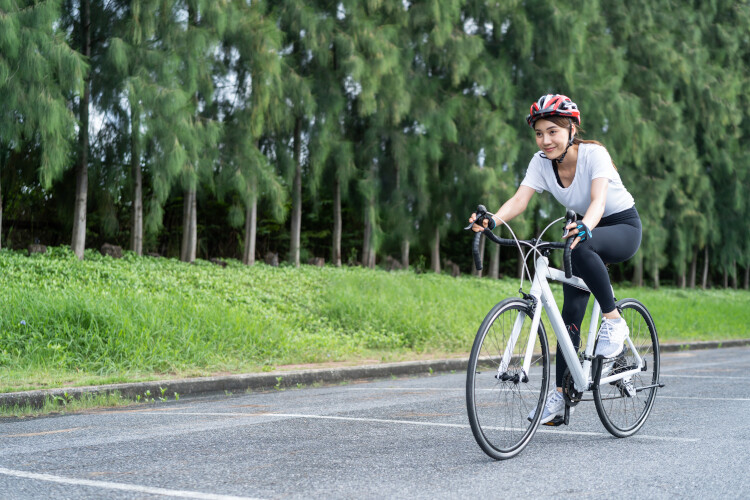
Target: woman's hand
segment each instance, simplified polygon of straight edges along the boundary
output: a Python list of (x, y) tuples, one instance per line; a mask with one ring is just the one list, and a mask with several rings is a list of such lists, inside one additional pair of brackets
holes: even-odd
[(476, 213), (472, 213), (469, 219), (469, 223), (472, 223), (472, 228), (471, 226), (472, 231), (476, 232), (480, 232), (484, 230), (484, 228), (490, 227), (489, 226), (489, 221), (485, 218), (482, 222), (483, 226), (477, 225), (479, 224), (474, 223), (476, 219)]
[(564, 227), (567, 232), (563, 234), (563, 239), (567, 239), (572, 237), (576, 237), (571, 245), (571, 250), (575, 248), (580, 241), (580, 237), (577, 236), (577, 231), (574, 230), (577, 228), (577, 222), (573, 222)]
[(581, 221), (576, 222), (572, 222), (564, 227), (567, 232), (563, 235), (563, 239), (575, 237), (571, 246), (572, 251), (578, 244), (580, 242), (591, 237), (591, 232), (589, 228)]

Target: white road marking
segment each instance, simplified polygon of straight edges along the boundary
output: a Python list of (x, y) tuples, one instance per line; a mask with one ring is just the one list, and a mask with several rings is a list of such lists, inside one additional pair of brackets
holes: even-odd
[(709, 401), (750, 401), (750, 398), (718, 398), (700, 397), (696, 397), (666, 396), (661, 394), (657, 396), (657, 400), (660, 399), (673, 399), (686, 400)]
[(671, 374), (661, 375), (660, 373), (660, 377), (679, 378), (699, 378), (716, 379), (739, 380), (750, 380), (750, 377), (740, 376), (733, 376), (711, 375), (691, 375)]
[[(244, 417), (276, 417), (344, 421), (412, 425), (430, 427), (440, 427), (468, 429), (470, 425), (447, 423), (407, 420), (349, 417), (330, 415), (321, 415), (286, 413), (267, 413), (263, 412), (255, 413), (225, 412), (175, 412), (168, 415), (211, 416)], [(650, 440), (685, 442), (698, 442), (698, 438), (688, 438), (642, 435), (636, 434), (631, 438)], [(573, 431), (557, 429), (553, 431), (544, 429), (540, 427), (538, 431), (544, 433), (550, 432), (560, 434), (591, 436), (609, 436), (608, 433)], [(517, 429), (496, 427), (488, 427), (489, 429), (508, 430), (521, 430)], [(165, 415), (149, 413), (149, 415)]]
[(81, 479), (58, 476), (47, 474), (8, 469), (0, 467), (0, 474), (23, 478), (77, 486), (83, 486), (140, 493), (158, 495), (180, 498), (186, 498), (204, 500), (258, 500), (247, 497), (241, 497), (235, 496), (169, 489), (114, 482)]
[(661, 372), (667, 372), (683, 370), (693, 370), (697, 368), (711, 367), (716, 366), (728, 365), (737, 364), (747, 364), (749, 359), (745, 358), (736, 360), (724, 361), (701, 363), (682, 363), (676, 366), (667, 366), (661, 368)]
[[(452, 389), (446, 388), (435, 389), (419, 388), (351, 388), (359, 390), (382, 391), (419, 391), (427, 392), (436, 391), (444, 391), (448, 392), (452, 391), (457, 392), (465, 392), (465, 389), (461, 388)], [(721, 398), (695, 397), (689, 397), (667, 396), (661, 392), (657, 394), (657, 399), (677, 399), (715, 401), (750, 401), (750, 398), (737, 398), (725, 397)], [(700, 378), (732, 378), (732, 377), (710, 376), (672, 375), (666, 375), (663, 377)], [(482, 391), (498, 391), (494, 389), (479, 389)], [(733, 377), (738, 379), (750, 379), (750, 377)], [(532, 391), (521, 391), (524, 392), (534, 392)]]

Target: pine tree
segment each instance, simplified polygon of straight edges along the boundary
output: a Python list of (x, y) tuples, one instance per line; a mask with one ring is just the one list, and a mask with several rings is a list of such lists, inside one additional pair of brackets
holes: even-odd
[[(162, 124), (158, 121), (168, 122), (177, 89), (173, 88), (176, 82), (172, 57), (163, 47), (157, 27), (172, 20), (169, 5), (152, 2), (122, 1), (116, 2), (115, 11), (120, 14), (112, 30), (112, 37), (108, 42), (106, 65), (102, 77), (106, 82), (106, 91), (102, 97), (102, 104), (113, 115), (119, 118), (118, 124), (121, 130), (128, 130), (127, 158), (129, 156), (129, 175), (132, 188), (132, 206), (130, 248), (139, 255), (143, 254), (144, 234), (144, 164), (151, 162), (153, 168), (159, 169), (156, 165), (166, 161), (158, 152), (148, 159), (145, 153), (149, 143), (159, 137), (154, 131)], [(170, 149), (164, 144), (160, 144), (152, 151), (161, 152)]]
[[(60, 15), (60, 4), (55, 1), (26, 1), (2, 0), (0, 5), (0, 91), (3, 97), (0, 101), (0, 168), (4, 169), (9, 151), (20, 151), (29, 144), (40, 147), (39, 177), (44, 188), (49, 188), (65, 168), (75, 118), (66, 106), (66, 96), (83, 90), (83, 77), (86, 67), (84, 61), (68, 46), (61, 32), (54, 28)], [(2, 200), (0, 196), (0, 229), (2, 221)]]
[(255, 260), (258, 201), (262, 193), (279, 216), (283, 206), (285, 193), (269, 160), (261, 150), (261, 138), (279, 128), (284, 119), (278, 114), (283, 112), (282, 96), (281, 65), (278, 54), (281, 43), (281, 32), (268, 14), (268, 6), (263, 2), (254, 2), (249, 5), (244, 0), (235, 0), (231, 5), (223, 48), (226, 71), (224, 78), (231, 90), (224, 90), (220, 106), (224, 119), (222, 143), (222, 184), (237, 194), (242, 207), (232, 211), (234, 223), (240, 223), (244, 218), (245, 228), (242, 262), (251, 266)]
[(178, 110), (177, 123), (172, 126), (181, 151), (178, 157), (183, 160), (178, 178), (180, 186), (183, 190), (183, 234), (181, 248), (181, 261), (192, 262), (197, 256), (197, 213), (198, 187), (202, 182), (208, 185), (213, 183), (214, 168), (218, 152), (216, 148), (220, 132), (220, 126), (213, 107), (215, 58), (221, 37), (226, 26), (227, 1), (184, 0), (176, 2), (176, 6), (183, 10), (174, 9), (173, 15), (186, 15), (187, 23), (169, 23), (177, 28), (170, 31), (165, 41), (165, 48), (174, 52), (179, 60), (178, 79), (180, 91), (189, 97), (185, 105)]
[[(301, 239), (303, 144), (309, 133), (310, 119), (314, 112), (315, 104), (308, 79), (311, 71), (311, 52), (318, 52), (320, 14), (306, 2), (299, 0), (285, 0), (278, 3), (277, 12), (281, 28), (286, 36), (285, 42), (287, 55), (284, 60), (285, 87), (284, 91), (287, 98), (288, 120), (282, 125), (290, 135), (285, 142), (292, 152), (291, 191), (292, 208), (291, 213), (290, 244), (288, 260), (295, 266), (299, 266), (300, 262)], [(286, 153), (276, 152), (281, 156)]]

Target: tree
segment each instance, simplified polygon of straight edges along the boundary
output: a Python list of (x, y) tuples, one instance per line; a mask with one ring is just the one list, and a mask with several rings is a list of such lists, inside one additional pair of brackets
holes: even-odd
[(268, 158), (261, 150), (261, 138), (279, 128), (283, 112), (280, 50), (281, 42), (281, 32), (268, 14), (268, 6), (263, 2), (254, 2), (248, 5), (244, 0), (235, 0), (230, 7), (229, 22), (223, 46), (226, 71), (224, 78), (226, 85), (220, 105), (224, 123), (221, 145), (222, 157), (222, 184), (237, 194), (243, 210), (233, 210), (233, 221), (238, 222), (244, 218), (243, 264), (252, 265), (255, 260), (255, 254), (258, 200), (263, 192), (278, 216), (282, 210), (285, 193)]
[[(75, 127), (75, 118), (66, 106), (66, 96), (83, 90), (83, 76), (86, 69), (84, 61), (67, 44), (55, 25), (60, 15), (60, 4), (55, 1), (38, 2), (5, 0), (0, 2), (0, 89), (3, 97), (0, 101), (0, 168), (4, 168), (11, 151), (20, 151), (29, 144), (40, 149), (39, 177), (43, 187), (49, 188), (65, 168), (71, 138), (70, 133)], [(2, 222), (2, 199), (0, 195), (0, 229)]]
[(175, 4), (183, 10), (174, 10), (173, 15), (186, 14), (186, 21), (174, 23), (178, 28), (170, 31), (165, 41), (165, 48), (178, 56), (177, 82), (181, 92), (190, 97), (176, 113), (177, 122), (172, 127), (180, 148), (181, 168), (179, 175), (179, 184), (183, 190), (183, 234), (181, 248), (181, 261), (192, 262), (197, 257), (197, 203), (198, 187), (201, 181), (212, 184), (217, 151), (216, 146), (220, 132), (220, 126), (213, 107), (215, 58), (220, 38), (226, 25), (227, 1), (186, 0)]
[[(106, 96), (102, 98), (105, 109), (111, 109), (119, 120), (120, 129), (129, 131), (127, 155), (130, 160), (129, 171), (132, 188), (132, 201), (130, 249), (139, 255), (143, 254), (144, 232), (144, 189), (143, 166), (146, 161), (145, 147), (158, 136), (154, 131), (162, 124), (158, 121), (168, 122), (178, 89), (173, 88), (177, 77), (171, 69), (176, 66), (173, 57), (166, 51), (157, 29), (172, 21), (170, 5), (135, 0), (115, 2), (120, 16), (108, 44), (106, 75), (114, 77), (109, 83)], [(154, 164), (166, 161), (158, 152), (150, 159)], [(161, 144), (153, 150), (160, 152), (168, 150), (168, 145)]]

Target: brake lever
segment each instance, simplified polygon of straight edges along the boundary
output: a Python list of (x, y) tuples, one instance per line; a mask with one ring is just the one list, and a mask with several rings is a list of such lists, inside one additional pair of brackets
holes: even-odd
[(475, 221), (469, 224), (468, 226), (464, 227), (464, 230), (471, 230), (474, 224), (476, 224), (482, 227), (481, 223), (483, 219), (487, 218), (487, 216), (492, 217), (493, 214), (489, 213), (484, 205), (479, 204), (475, 212), (476, 216)]

